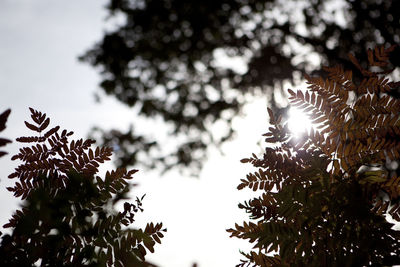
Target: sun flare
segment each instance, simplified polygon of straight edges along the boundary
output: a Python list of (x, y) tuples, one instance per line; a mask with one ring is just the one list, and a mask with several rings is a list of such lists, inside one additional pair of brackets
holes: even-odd
[(298, 109), (294, 107), (291, 107), (289, 111), (289, 115), (288, 124), (289, 128), (292, 133), (294, 137), (298, 137), (302, 135), (305, 132), (310, 130), (312, 126), (312, 124), (310, 120), (306, 114), (301, 110)]

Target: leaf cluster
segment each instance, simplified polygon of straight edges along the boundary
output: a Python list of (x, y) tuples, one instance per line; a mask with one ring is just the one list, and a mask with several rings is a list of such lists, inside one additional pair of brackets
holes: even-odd
[(116, 169), (108, 172), (102, 178), (98, 174), (100, 165), (110, 159), (112, 152), (110, 148), (91, 148), (94, 140), (69, 140), (72, 132), (64, 130), (60, 133), (60, 126), (49, 128), (50, 119), (44, 114), (30, 107), (32, 122), (25, 122), (26, 127), (37, 134), (18, 138), (17, 141), (27, 144), (11, 159), (23, 161), (8, 178), (18, 180), (13, 187), (6, 188), (25, 201), (22, 208), (16, 211), (4, 228), (13, 228), (12, 234), (2, 236), (0, 251), (1, 264), (9, 266), (33, 266), (39, 259), (41, 266), (151, 266), (144, 261), (147, 251), (154, 252), (155, 243), (160, 243), (165, 231), (161, 223), (148, 223), (144, 229), (129, 228), (134, 222), (136, 214), (142, 210), (142, 198), (136, 198), (135, 202), (124, 202), (122, 211), (118, 211), (114, 207), (117, 203), (128, 198), (128, 194), (131, 186), (130, 181), (137, 170)]
[[(4, 130), (6, 127), (6, 123), (9, 115), (11, 111), (12, 110), (8, 109), (7, 110), (0, 114), (0, 132)], [(11, 142), (11, 140), (4, 138), (0, 138), (0, 147), (5, 146), (6, 144)], [(1, 157), (7, 154), (6, 152), (2, 151), (0, 151), (0, 157)]]
[(249, 174), (239, 184), (238, 189), (249, 188), (255, 191), (262, 191), (260, 196), (240, 204), (239, 208), (244, 209), (249, 215), (251, 221), (227, 230), (233, 237), (245, 239), (254, 244), (254, 249), (249, 253), (242, 253), (247, 259), (237, 266), (339, 266), (392, 265), (400, 264), (400, 233), (392, 228), (393, 224), (388, 222), (385, 217), (390, 215), (395, 221), (400, 221), (399, 207), (400, 203), (398, 182), (399, 178), (386, 170), (385, 166), (386, 162), (400, 159), (399, 125), (400, 101), (388, 94), (399, 84), (388, 80), (387, 75), (392, 71), (386, 69), (389, 65), (389, 53), (395, 48), (382, 46), (368, 51), (369, 68), (362, 68), (354, 56), (350, 55), (351, 60), (365, 77), (358, 83), (353, 80), (351, 71), (346, 71), (340, 66), (325, 69), (328, 73), (328, 79), (306, 77), (309, 85), (306, 92), (289, 90), (291, 104), (306, 113), (312, 121), (315, 127), (308, 134), (298, 139), (291, 137), (286, 124), (282, 126), (280, 118), (275, 119), (273, 112), (269, 110), (271, 128), (264, 136), (269, 144), (261, 158), (253, 154), (252, 157), (243, 159), (242, 163), (250, 163), (259, 170)]

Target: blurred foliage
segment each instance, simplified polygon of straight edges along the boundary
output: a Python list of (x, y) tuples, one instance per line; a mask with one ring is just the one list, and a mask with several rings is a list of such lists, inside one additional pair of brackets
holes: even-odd
[(134, 223), (136, 214), (142, 210), (142, 198), (137, 197), (134, 203), (123, 202), (122, 212), (115, 208), (122, 200), (127, 200), (131, 185), (129, 181), (137, 170), (127, 171), (123, 168), (107, 172), (103, 178), (97, 175), (100, 165), (111, 158), (111, 149), (97, 147), (92, 151), (93, 140), (68, 140), (73, 133), (66, 130), (59, 133), (60, 126), (47, 129), (51, 121), (45, 114), (30, 108), (32, 121), (24, 124), (36, 135), (17, 138), (17, 141), (31, 145), (20, 149), (18, 154), (13, 156), (12, 160), (20, 159), (22, 162), (8, 178), (17, 179), (13, 187), (7, 187), (9, 191), (14, 192), (14, 196), (25, 200), (21, 209), (16, 211), (4, 228), (12, 228), (12, 233), (1, 235), (0, 254), (0, 266), (154, 266), (144, 261), (147, 251), (154, 252), (155, 243), (160, 243), (166, 229), (162, 229), (162, 223), (148, 223), (144, 229), (129, 228)]
[[(6, 123), (9, 115), (11, 111), (12, 110), (8, 109), (7, 110), (0, 114), (0, 132), (4, 130), (6, 127)], [(3, 138), (0, 138), (0, 147), (5, 146), (6, 144), (11, 142), (11, 140)], [(0, 157), (1, 157), (7, 154), (6, 152), (2, 151), (0, 151)]]
[(295, 138), (289, 133), (287, 125), (281, 123), (282, 117), (276, 118), (269, 108), (271, 126), (265, 136), (268, 144), (263, 155), (259, 157), (254, 154), (249, 158), (242, 159), (242, 163), (250, 163), (259, 170), (249, 174), (239, 184), (238, 189), (249, 188), (255, 191), (261, 192), (259, 196), (238, 205), (250, 215), (250, 221), (226, 230), (234, 237), (245, 239), (254, 244), (253, 250), (248, 253), (242, 253), (246, 259), (237, 266), (391, 266), (400, 264), (400, 231), (393, 228), (394, 224), (388, 222), (387, 217), (400, 223), (400, 174), (386, 166), (400, 161), (400, 100), (388, 95), (399, 86), (400, 82), (392, 82), (388, 77), (393, 68), (389, 61), (389, 52), (394, 51), (394, 46), (386, 48), (382, 46), (368, 52), (368, 68), (362, 67), (355, 56), (350, 54), (350, 59), (365, 78), (359, 82), (353, 80), (353, 72), (346, 70), (341, 66), (325, 68), (328, 73), (328, 78), (306, 77), (309, 86), (306, 92), (289, 90), (291, 104), (307, 113), (315, 127), (301, 138)]
[[(108, 94), (114, 96), (123, 103), (135, 109), (140, 117), (150, 120), (158, 118), (171, 128), (167, 141), (176, 143), (175, 150), (165, 150), (163, 142), (157, 137), (142, 136), (142, 132), (132, 132), (122, 133), (118, 130), (103, 132), (104, 141), (123, 146), (140, 147), (152, 144), (150, 150), (143, 150), (138, 154), (122, 153), (118, 155), (120, 167), (138, 162), (148, 167), (150, 161), (159, 163), (159, 167), (168, 169), (172, 166), (197, 173), (207, 155), (207, 147), (212, 144), (218, 146), (231, 137), (234, 132), (231, 128), (232, 119), (240, 113), (243, 105), (253, 98), (249, 97), (257, 91), (269, 95), (270, 105), (275, 111), (279, 108), (273, 96), (275, 90), (282, 90), (284, 80), (299, 83), (302, 72), (319, 71), (321, 64), (328, 65), (339, 63), (348, 68), (352, 68), (345, 56), (348, 52), (355, 53), (363, 66), (367, 59), (361, 52), (377, 43), (400, 43), (399, 1), (383, 0), (348, 1), (246, 0), (194, 1), (172, 0), (111, 0), (107, 6), (111, 17), (118, 21), (117, 26), (107, 32), (101, 40), (82, 56), (82, 60), (98, 68), (102, 76), (101, 88)], [(214, 126), (216, 121), (225, 124), (226, 132), (216, 134)], [(400, 67), (400, 56), (396, 56), (393, 63)]]

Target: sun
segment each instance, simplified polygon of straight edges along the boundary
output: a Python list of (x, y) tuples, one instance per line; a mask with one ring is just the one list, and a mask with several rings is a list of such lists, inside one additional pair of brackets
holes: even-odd
[(290, 130), (294, 137), (299, 137), (307, 131), (307, 132), (311, 129), (312, 125), (311, 121), (308, 117), (303, 111), (298, 109), (294, 107), (290, 107), (289, 112), (288, 126)]

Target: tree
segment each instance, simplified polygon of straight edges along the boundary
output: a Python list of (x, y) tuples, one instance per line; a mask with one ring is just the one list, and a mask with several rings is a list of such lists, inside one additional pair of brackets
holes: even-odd
[[(119, 130), (101, 131), (104, 142), (116, 142), (121, 148), (117, 155), (117, 164), (124, 166), (140, 163), (152, 167), (155, 161), (166, 170), (175, 167), (186, 167), (196, 174), (207, 154), (207, 147), (220, 144), (231, 137), (234, 132), (231, 127), (232, 119), (240, 113), (242, 107), (253, 93), (259, 91), (270, 94), (270, 105), (275, 111), (274, 93), (283, 88), (283, 81), (298, 82), (302, 72), (319, 71), (320, 64), (313, 62), (312, 53), (324, 64), (332, 65), (339, 63), (348, 69), (352, 67), (346, 56), (347, 52), (355, 53), (362, 66), (368, 59), (361, 53), (376, 43), (398, 43), (400, 39), (399, 13), (400, 1), (320, 1), (236, 0), (232, 1), (132, 0), (110, 0), (108, 8), (111, 17), (123, 18), (115, 30), (107, 32), (102, 40), (89, 50), (81, 59), (98, 68), (102, 76), (101, 88), (108, 94), (114, 96), (123, 103), (134, 108), (138, 115), (148, 120), (161, 119), (172, 130), (168, 140), (177, 143), (176, 150), (167, 150), (160, 139), (144, 135), (138, 130), (141, 126), (137, 124), (126, 133)], [(235, 68), (231, 62), (221, 64), (220, 57), (242, 61), (242, 69)], [(226, 124), (226, 132), (215, 134), (213, 126), (216, 121)], [(393, 61), (394, 66), (400, 66), (398, 48)], [(132, 151), (141, 151), (132, 156)], [(390, 93), (398, 95), (398, 90)], [(161, 151), (153, 153), (156, 148)]]
[[(7, 110), (0, 114), (0, 132), (4, 131), (5, 127), (6, 129), (6, 124), (8, 117), (12, 110), (8, 109)], [(0, 147), (4, 146), (8, 143), (11, 143), (11, 140), (4, 138), (0, 138)], [(0, 158), (8, 153), (4, 151), (0, 151)], [(1, 233), (0, 231), (0, 235), (1, 237)]]
[[(7, 110), (0, 114), (0, 132), (4, 130), (6, 127), (6, 123), (9, 115), (11, 111), (12, 110), (8, 109)], [(8, 139), (2, 138), (0, 138), (0, 147), (7, 145), (5, 144), (12, 142)], [(7, 154), (6, 152), (2, 151), (0, 151), (0, 157), (1, 157)]]
[(159, 243), (165, 231), (160, 223), (148, 223), (144, 229), (128, 228), (134, 223), (137, 212), (142, 211), (142, 198), (136, 198), (134, 203), (124, 202), (122, 212), (114, 208), (119, 201), (127, 199), (131, 185), (129, 181), (137, 170), (118, 169), (105, 174), (104, 179), (97, 175), (100, 164), (110, 159), (112, 149), (104, 147), (92, 149), (93, 140), (68, 140), (73, 133), (64, 129), (60, 134), (58, 126), (48, 129), (50, 120), (45, 114), (30, 108), (32, 123), (25, 121), (25, 125), (37, 135), (17, 138), (18, 142), (26, 143), (30, 145), (20, 149), (19, 153), (13, 156), (12, 160), (21, 160), (22, 162), (8, 178), (19, 179), (13, 187), (6, 188), (25, 201), (21, 210), (17, 210), (4, 228), (12, 228), (12, 233), (3, 235), (0, 248), (0, 266), (33, 266), (38, 263), (42, 266), (153, 266), (145, 261), (146, 251), (154, 252), (155, 242)]
[(400, 264), (400, 231), (392, 229), (393, 224), (388, 222), (385, 217), (390, 217), (396, 221), (400, 222), (400, 198), (399, 175), (390, 164), (400, 159), (400, 100), (390, 96), (390, 92), (398, 87), (400, 82), (391, 82), (386, 76), (392, 71), (389, 61), (389, 52), (393, 51), (394, 47), (385, 48), (381, 46), (367, 52), (369, 68), (363, 68), (354, 55), (349, 54), (350, 59), (364, 76), (362, 82), (355, 82), (352, 76), (352, 71), (344, 70), (342, 65), (324, 69), (328, 72), (328, 79), (306, 77), (309, 85), (307, 92), (289, 90), (291, 104), (306, 112), (316, 127), (309, 134), (300, 139), (292, 138), (286, 125), (281, 125), (281, 117), (275, 118), (273, 111), (269, 110), (271, 128), (265, 135), (267, 144), (264, 155), (260, 158), (253, 154), (252, 157), (243, 159), (243, 163), (250, 163), (259, 169), (242, 180), (237, 189), (250, 188), (263, 194), (238, 206), (249, 214), (251, 220), (227, 230), (234, 237), (246, 239), (255, 244), (252, 252), (243, 254), (247, 259), (237, 266), (368, 266), (390, 266)]

